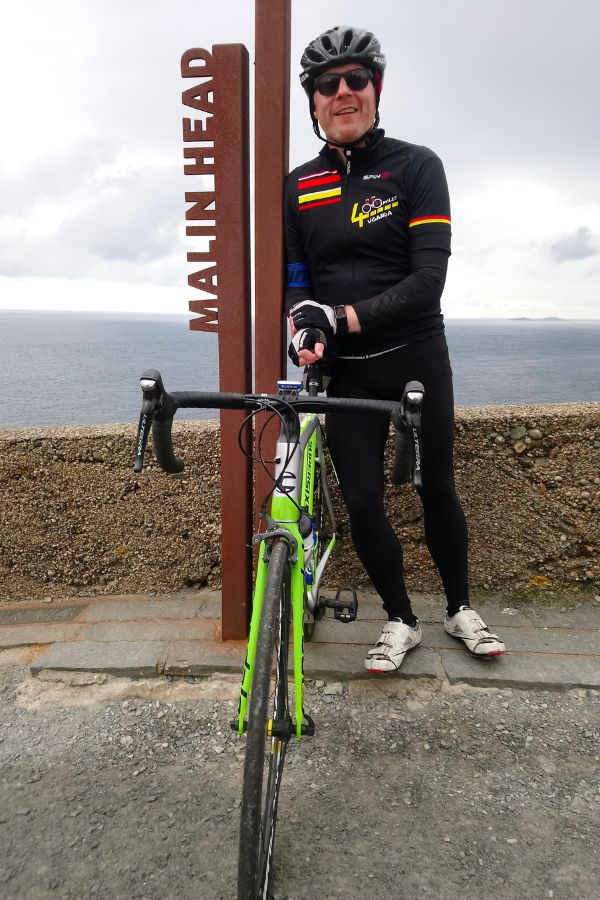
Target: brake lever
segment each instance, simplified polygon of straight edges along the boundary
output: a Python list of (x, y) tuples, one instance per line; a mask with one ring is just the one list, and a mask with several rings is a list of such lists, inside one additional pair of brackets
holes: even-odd
[(424, 394), (424, 386), (419, 382), (413, 381), (406, 384), (401, 402), (393, 407), (391, 414), (391, 418), (396, 430), (395, 443), (395, 460), (390, 479), (393, 484), (398, 485), (411, 482), (416, 487), (422, 487), (422, 478), (421, 463), (422, 459), (420, 410)]
[(143, 401), (138, 426), (136, 441), (136, 455), (133, 468), (135, 473), (140, 473), (143, 468), (144, 456), (150, 431), (156, 412), (160, 408), (164, 388), (160, 371), (151, 369), (144, 372), (140, 378), (140, 382), (143, 393)]
[(411, 481), (416, 488), (422, 487), (422, 445), (421, 422), (421, 409), (425, 391), (421, 382), (413, 381), (407, 384), (402, 401), (404, 415), (403, 416), (409, 438), (411, 458)]

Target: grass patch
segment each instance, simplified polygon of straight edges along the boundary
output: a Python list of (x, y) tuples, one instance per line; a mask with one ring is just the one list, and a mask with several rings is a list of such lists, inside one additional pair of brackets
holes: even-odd
[(600, 611), (600, 602), (596, 602), (596, 597), (600, 598), (600, 589), (592, 583), (577, 585), (558, 585), (554, 583), (549, 586), (542, 586), (531, 579), (528, 584), (522, 584), (506, 590), (486, 590), (480, 587), (473, 587), (470, 592), (474, 604), (487, 601), (501, 602), (506, 606), (514, 608), (531, 605), (552, 608), (572, 607), (584, 605), (595, 606)]

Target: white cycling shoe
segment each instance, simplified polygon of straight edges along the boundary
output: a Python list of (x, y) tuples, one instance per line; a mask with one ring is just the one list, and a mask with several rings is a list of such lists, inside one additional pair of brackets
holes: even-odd
[(417, 646), (421, 642), (422, 632), (418, 620), (414, 628), (401, 621), (389, 621), (385, 625), (378, 641), (368, 652), (364, 665), (369, 672), (377, 674), (392, 672), (400, 668), (407, 651)]
[(444, 622), (445, 629), (448, 634), (463, 641), (470, 653), (479, 658), (489, 658), (504, 654), (506, 650), (505, 644), (496, 635), (489, 631), (488, 627), (477, 613), (469, 607), (463, 605), (456, 614), (451, 617), (446, 615)]

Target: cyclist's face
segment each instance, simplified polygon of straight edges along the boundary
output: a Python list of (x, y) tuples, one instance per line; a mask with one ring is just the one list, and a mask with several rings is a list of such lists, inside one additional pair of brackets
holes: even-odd
[[(349, 143), (358, 138), (370, 129), (374, 122), (376, 111), (376, 97), (374, 83), (370, 80), (363, 90), (353, 91), (347, 85), (344, 79), (340, 79), (338, 91), (328, 98), (315, 91), (314, 96), (315, 113), (321, 128), (327, 138), (335, 143)], [(327, 73), (342, 73), (360, 67), (356, 62), (327, 68)]]

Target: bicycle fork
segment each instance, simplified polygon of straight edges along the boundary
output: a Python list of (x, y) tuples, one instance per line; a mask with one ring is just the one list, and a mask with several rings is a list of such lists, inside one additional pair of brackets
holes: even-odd
[[(303, 444), (297, 442), (298, 436), (295, 421), (284, 421), (277, 445), (274, 489), (267, 531), (253, 536), (253, 544), (261, 546), (258, 557), (249, 636), (244, 666), (237, 721), (231, 724), (240, 735), (246, 730), (246, 715), (252, 683), (253, 667), (256, 651), (261, 613), (271, 546), (275, 540), (283, 540), (288, 544), (291, 575), (290, 581), (292, 630), (293, 635), (294, 703), (295, 723), (272, 723), (273, 736), (285, 736), (274, 734), (279, 730), (293, 732), (297, 738), (314, 734), (314, 723), (304, 710), (304, 651), (303, 628), (304, 604), (304, 551), (302, 538), (298, 526), (298, 499), (302, 469)], [(294, 449), (290, 454), (290, 443)]]

